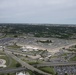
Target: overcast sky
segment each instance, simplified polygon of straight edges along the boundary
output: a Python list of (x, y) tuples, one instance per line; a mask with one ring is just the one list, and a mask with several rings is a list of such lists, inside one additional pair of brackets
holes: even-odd
[(52, 23), (57, 24), (55, 23), (60, 24), (76, 24), (76, 0), (0, 0), (0, 23)]

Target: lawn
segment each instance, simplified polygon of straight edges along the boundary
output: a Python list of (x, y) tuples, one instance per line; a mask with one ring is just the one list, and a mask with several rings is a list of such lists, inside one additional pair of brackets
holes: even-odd
[(41, 68), (37, 68), (43, 71), (54, 75), (55, 74), (53, 68), (54, 67), (39, 67)]
[(76, 61), (76, 57), (75, 55), (72, 59), (71, 57), (71, 61)]
[(11, 64), (7, 67), (11, 68), (16, 67), (16, 65), (18, 62), (11, 58)]
[(20, 46), (18, 46), (15, 44), (13, 45), (7, 46), (8, 48), (13, 49), (20, 49)]
[(4, 55), (6, 54), (2, 51), (0, 51), (0, 55)]
[(1, 75), (16, 75), (16, 73), (8, 73), (6, 74), (0, 74)]
[(32, 65), (39, 64), (39, 62), (28, 62), (28, 64)]
[(7, 60), (6, 61), (7, 68), (11, 68), (16, 67), (16, 66), (18, 62), (13, 59), (12, 58), (5, 55), (6, 56), (0, 56), (0, 60), (1, 59)]
[(6, 65), (10, 64), (9, 63), (9, 60), (7, 56), (6, 55), (4, 56), (0, 56), (0, 59), (2, 59), (6, 60)]

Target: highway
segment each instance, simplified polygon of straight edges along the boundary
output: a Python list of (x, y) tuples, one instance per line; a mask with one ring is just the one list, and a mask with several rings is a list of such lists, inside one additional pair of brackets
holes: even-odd
[(50, 62), (45, 62), (45, 63), (34, 65), (38, 67), (49, 66), (71, 66), (76, 65), (76, 62), (54, 62), (56, 63)]
[(50, 74), (49, 74), (38, 69), (34, 67), (23, 61), (17, 57), (9, 51), (5, 51), (5, 53), (9, 55), (11, 57), (18, 62), (24, 67), (25, 67), (30, 70), (33, 71), (35, 71), (41, 74), (46, 75), (52, 75)]
[(28, 70), (26, 68), (22, 67), (18, 68), (11, 68), (7, 69), (9, 68), (0, 69), (0, 73), (5, 73), (3, 74), (8, 73), (13, 73), (23, 71)]

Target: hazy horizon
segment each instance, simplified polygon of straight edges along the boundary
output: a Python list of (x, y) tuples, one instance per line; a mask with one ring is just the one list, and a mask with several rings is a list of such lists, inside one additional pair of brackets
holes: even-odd
[(76, 1), (74, 0), (0, 0), (0, 23), (22, 23), (37, 24), (76, 24)]

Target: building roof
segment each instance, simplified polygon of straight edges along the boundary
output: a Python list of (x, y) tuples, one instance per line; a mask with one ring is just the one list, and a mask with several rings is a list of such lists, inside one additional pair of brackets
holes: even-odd
[(21, 72), (16, 75), (27, 75)]

